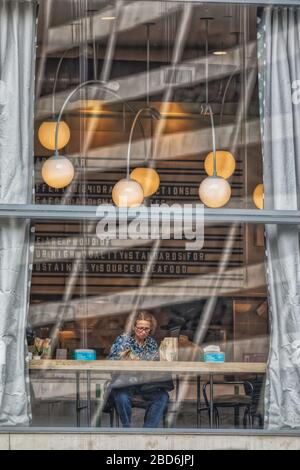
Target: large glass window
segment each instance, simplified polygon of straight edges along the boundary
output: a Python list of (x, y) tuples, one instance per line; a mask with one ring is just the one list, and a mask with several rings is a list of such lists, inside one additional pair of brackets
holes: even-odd
[[(284, 147), (280, 136), (297, 127), (298, 82), (292, 72), (299, 69), (288, 54), (291, 73), (288, 98), (292, 92), (291, 109), (285, 109), (274, 79), (269, 87), (270, 77), (281, 76), (269, 56), (275, 37), (286, 34), (286, 17), (253, 4), (161, 1), (45, 0), (39, 6), (37, 22), (35, 76), (34, 189), (33, 204), (11, 209), (16, 217), (30, 220), (31, 236), (26, 267), (30, 273), (27, 336), (33, 426), (150, 427), (196, 428), (279, 428), (270, 416), (269, 403), (278, 384), (268, 372), (269, 351), (273, 351), (272, 330), (286, 333), (276, 312), (285, 305), (298, 305), (297, 287), (298, 265), (297, 229), (297, 166), (292, 160), (293, 150), (289, 143)], [(298, 323), (292, 309), (287, 314), (287, 324), (296, 331), (289, 353), (296, 360)], [(286, 168), (279, 166), (277, 152), (287, 150)], [(296, 7), (289, 12), (289, 24), (296, 28)], [(281, 115), (294, 117), (289, 121), (280, 122)], [(295, 136), (294, 149), (300, 145)]]
[[(241, 425), (248, 405), (252, 402), (254, 427), (261, 428), (263, 420), (263, 393), (264, 369), (268, 354), (269, 338), (267, 293), (264, 267), (263, 226), (255, 224), (205, 224), (205, 243), (201, 250), (194, 251), (185, 249), (185, 240), (173, 240), (135, 245), (125, 248), (110, 242), (108, 246), (102, 246), (93, 229), (89, 235), (75, 223), (48, 222), (36, 224), (35, 258), (32, 280), (29, 322), (31, 327), (31, 351), (35, 351), (34, 343), (41, 339), (52, 338), (51, 347), (40, 361), (32, 360), (33, 424), (55, 426), (75, 425), (110, 426), (111, 415), (106, 408), (101, 412), (107, 397), (106, 388), (111, 381), (111, 361), (106, 360), (117, 337), (126, 331), (128, 316), (135, 310), (148, 312), (155, 318), (156, 326), (152, 336), (160, 347), (160, 363), (141, 361), (142, 370), (125, 372), (131, 361), (121, 364), (122, 380), (131, 382), (132, 378), (154, 384), (171, 374), (175, 390), (169, 391), (170, 399), (167, 415), (160, 425), (171, 425), (179, 428), (210, 427), (209, 414), (209, 372), (214, 371), (214, 401), (220, 404), (218, 426), (228, 428)], [(204, 354), (214, 346), (223, 354), (220, 372), (215, 370), (216, 363), (204, 362)], [(98, 361), (87, 363), (71, 361), (81, 349), (94, 351)], [(136, 408), (132, 418), (132, 425), (143, 425), (143, 410)], [(232, 406), (222, 406), (221, 399), (232, 401)], [(80, 412), (77, 408), (88, 404), (92, 407)], [(80, 405), (76, 400), (80, 391)], [(165, 373), (158, 372), (162, 366)], [(255, 387), (255, 396), (250, 395)], [(222, 372), (224, 364), (228, 370)], [(47, 233), (41, 232), (47, 226)], [(167, 350), (163, 345), (168, 342)]]
[[(226, 178), (232, 193), (225, 208), (254, 209), (255, 204), (252, 196), (256, 186), (262, 182), (262, 168), (256, 50), (256, 26), (257, 8), (239, 5), (208, 5), (165, 2), (126, 2), (120, 11), (110, 2), (74, 2), (68, 12), (59, 10), (47, 26), (41, 21), (38, 29), (35, 168), (36, 188), (35, 203), (45, 205), (96, 206), (113, 203), (112, 191), (117, 181), (126, 177), (128, 142), (132, 136), (130, 171), (136, 168), (153, 168), (159, 176), (159, 186), (145, 201), (151, 215), (151, 205), (165, 206), (165, 212), (173, 203), (188, 218), (189, 206), (199, 204), (199, 184), (209, 175), (213, 175), (213, 130), (216, 143), (217, 175)], [(35, 225), (35, 244), (29, 320), (34, 338), (52, 338), (49, 358), (72, 360), (80, 350), (92, 350), (98, 360), (106, 360), (117, 337), (125, 332), (128, 315), (146, 310), (153, 315), (157, 324), (154, 337), (160, 348), (160, 364), (164, 358), (163, 345), (168, 343), (166, 369), (173, 378), (174, 390), (169, 391), (170, 405), (159, 424), (180, 427), (237, 426), (239, 421), (249, 424), (253, 416), (247, 413), (253, 387), (259, 387), (255, 408), (263, 403), (263, 373), (258, 373), (265, 365), (268, 353), (268, 311), (264, 264), (264, 225), (213, 221), (204, 225), (204, 245), (201, 249), (187, 248), (187, 239), (176, 239), (176, 233), (150, 240), (98, 239), (96, 222), (85, 220), (61, 220), (38, 220)], [(110, 370), (92, 370), (88, 378), (83, 367), (76, 379), (76, 371), (41, 371), (33, 362), (34, 423), (53, 425), (79, 423), (108, 426), (113, 415), (100, 412), (107, 395), (105, 388), (111, 379)], [(57, 115), (67, 100), (62, 119), (70, 131), (63, 151), (75, 168), (75, 178), (63, 189), (52, 189), (41, 173), (42, 164), (54, 153), (43, 145), (43, 128), (53, 112)], [(212, 357), (234, 367), (225, 374), (215, 376), (214, 392), (216, 403), (223, 397), (230, 402), (210, 415), (210, 374), (196, 370), (210, 350)], [(133, 123), (138, 111), (150, 107), (161, 113), (160, 120), (145, 110), (133, 131)], [(147, 380), (155, 384), (155, 363), (139, 373), (141, 382), (149, 368)], [(259, 410), (255, 426), (263, 427), (263, 409)], [(195, 370), (186, 376), (183, 365), (188, 361)], [(99, 82), (84, 86), (84, 81), (106, 81), (107, 93)], [(143, 410), (137, 409), (136, 423), (142, 425)], [(251, 373), (242, 374), (248, 364), (255, 364)], [(164, 234), (166, 220), (157, 222)], [(111, 424), (124, 423), (123, 415)], [(68, 100), (77, 85), (80, 89)], [(81, 404), (88, 408), (79, 412)], [(239, 363), (240, 371), (233, 370)], [(177, 217), (171, 212), (171, 221)]]

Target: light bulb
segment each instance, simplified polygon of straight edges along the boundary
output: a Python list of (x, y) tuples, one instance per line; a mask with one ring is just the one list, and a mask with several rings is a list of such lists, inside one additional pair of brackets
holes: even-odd
[(264, 185), (262, 184), (258, 184), (254, 190), (253, 195), (253, 199), (255, 206), (259, 209), (264, 209)]
[[(57, 124), (57, 120), (50, 120), (42, 123), (39, 128), (38, 133), (38, 137), (41, 145), (47, 149), (51, 150), (55, 150), (55, 132)], [(60, 121), (58, 133), (58, 137), (57, 150), (61, 149), (67, 145), (70, 139), (70, 129), (68, 125), (65, 121)]]
[(143, 189), (139, 183), (131, 179), (125, 178), (127, 179), (122, 179), (115, 184), (113, 188), (112, 194), (112, 198), (115, 205), (119, 207), (127, 208), (132, 207), (138, 207), (143, 203), (144, 197)]
[[(216, 169), (217, 175), (221, 177), (226, 179), (230, 177), (234, 173), (236, 166), (235, 158), (230, 152), (221, 150), (217, 150), (216, 153)], [(210, 152), (207, 156), (204, 163), (205, 171), (209, 176), (213, 176), (214, 156), (213, 152)]]
[(213, 177), (208, 177), (203, 180), (199, 187), (199, 196), (202, 202), (208, 207), (214, 208), (218, 208), (222, 207), (227, 204), (230, 199), (231, 195), (231, 188), (227, 180), (223, 178), (219, 177), (211, 176)]
[(63, 156), (52, 156), (45, 161), (42, 168), (42, 177), (45, 183), (49, 186), (54, 188), (59, 189), (63, 188), (70, 184), (74, 177), (74, 169), (73, 165), (70, 160)]
[(143, 190), (144, 197), (148, 197), (154, 194), (158, 190), (160, 183), (160, 178), (158, 174), (155, 169), (149, 168), (140, 167), (133, 170), (130, 175), (130, 179), (137, 181), (141, 186)]

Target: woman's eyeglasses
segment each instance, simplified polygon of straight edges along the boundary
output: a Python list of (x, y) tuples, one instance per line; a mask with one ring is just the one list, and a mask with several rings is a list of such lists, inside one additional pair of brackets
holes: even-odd
[(142, 331), (149, 332), (150, 330), (150, 328), (148, 327), (140, 327), (136, 326), (135, 328), (140, 331)]

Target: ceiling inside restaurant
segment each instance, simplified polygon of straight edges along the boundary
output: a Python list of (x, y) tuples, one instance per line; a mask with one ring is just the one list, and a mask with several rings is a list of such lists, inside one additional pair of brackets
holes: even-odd
[[(136, 0), (122, 2), (122, 8), (116, 9), (118, 2), (103, 0), (46, 0), (40, 4), (37, 41), (38, 74), (37, 79), (40, 96), (51, 95), (59, 61), (64, 56), (59, 74), (57, 91), (67, 90), (76, 85), (82, 72), (82, 57), (86, 57), (87, 78), (94, 78), (94, 62), (97, 61), (98, 76), (106, 69), (109, 73), (109, 78), (113, 80), (138, 76), (146, 71), (146, 48), (147, 32), (145, 24), (151, 22), (150, 43), (150, 69), (160, 74), (159, 69), (171, 63), (184, 12), (183, 4), (179, 2), (168, 2)], [(206, 6), (201, 4), (193, 6), (191, 19), (185, 39), (180, 62), (187, 66), (205, 58), (206, 22), (203, 18), (210, 18), (208, 28), (208, 50), (210, 59), (227, 80), (231, 72), (246, 52), (246, 44), (253, 44), (256, 33), (256, 8), (244, 5), (214, 4)], [(198, 99), (199, 89), (193, 92), (193, 82), (188, 86), (182, 87), (173, 98), (174, 101), (202, 101), (203, 96)], [(220, 87), (210, 76), (210, 88), (211, 100), (223, 93), (225, 85)], [(238, 77), (234, 77), (227, 92), (230, 100), (234, 101), (234, 97), (238, 91)], [(227, 50), (227, 56), (214, 56), (213, 52)], [(154, 100), (160, 100), (160, 94), (151, 93)], [(228, 73), (223, 67), (228, 66)], [(146, 82), (142, 76), (139, 80)]]
[[(47, 38), (48, 46), (52, 49), (50, 42), (54, 43), (64, 36), (66, 32), (73, 38), (74, 44), (81, 33), (77, 31), (82, 26), (84, 18), (88, 18), (87, 25), (83, 34), (89, 35), (90, 18), (95, 16), (97, 26), (94, 32), (97, 42), (106, 43), (108, 35), (102, 33), (112, 21), (105, 19), (116, 17), (115, 2), (103, 0), (49, 0), (42, 2), (39, 15), (38, 43), (40, 47)], [(124, 1), (124, 6), (121, 10), (120, 16), (122, 20), (118, 33), (117, 48), (129, 47), (140, 48), (145, 48), (145, 21), (153, 23), (151, 27), (152, 48), (164, 48), (172, 45), (181, 17), (182, 3), (151, 1)], [(227, 4), (221, 5), (214, 4), (206, 6), (200, 4), (193, 7), (192, 23), (189, 28), (189, 33), (184, 47), (196, 50), (194, 54), (202, 54), (205, 40), (205, 22), (202, 18), (211, 17), (209, 28), (209, 43), (211, 49), (229, 48), (237, 44), (237, 33), (243, 31), (246, 8), (248, 12), (247, 27), (250, 39), (255, 37), (255, 22), (251, 21), (255, 16), (256, 8), (243, 5), (231, 5)], [(59, 37), (50, 34), (54, 30), (62, 32)], [(136, 15), (133, 22), (129, 15), (134, 11)], [(141, 9), (145, 10), (143, 15), (139, 14)], [(125, 16), (128, 15), (128, 22)]]

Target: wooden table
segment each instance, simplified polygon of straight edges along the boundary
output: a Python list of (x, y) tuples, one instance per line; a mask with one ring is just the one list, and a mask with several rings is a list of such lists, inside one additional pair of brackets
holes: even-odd
[(45, 370), (43, 369), (54, 370), (93, 371), (112, 372), (130, 372), (134, 371), (153, 372), (170, 372), (184, 374), (184, 373), (193, 374), (211, 374), (218, 375), (245, 373), (263, 374), (266, 370), (266, 363), (237, 363), (239, 362), (225, 363), (186, 362), (180, 361), (176, 362), (152, 361), (129, 361), (107, 360), (82, 361), (74, 360), (43, 360), (31, 360), (29, 366), (31, 370)]
[[(225, 363), (186, 362), (140, 361), (97, 360), (91, 361), (63, 360), (43, 360), (34, 360), (30, 361), (29, 368), (31, 370), (67, 371), (76, 373), (76, 401), (77, 425), (80, 426), (80, 410), (86, 407), (81, 407), (80, 390), (80, 372), (87, 372), (87, 400), (88, 424), (90, 427), (91, 421), (91, 372), (102, 372), (113, 373), (120, 372), (124, 373), (137, 372), (147, 372), (181, 374), (194, 375), (200, 380), (200, 375), (208, 375), (210, 383), (210, 408), (209, 412), (210, 420), (210, 427), (213, 428), (213, 376), (218, 375), (255, 374), (265, 374), (266, 370), (266, 363), (237, 363), (239, 362)], [(197, 410), (200, 408), (200, 386), (197, 392)]]

